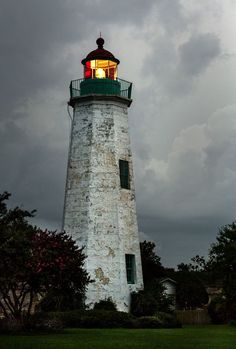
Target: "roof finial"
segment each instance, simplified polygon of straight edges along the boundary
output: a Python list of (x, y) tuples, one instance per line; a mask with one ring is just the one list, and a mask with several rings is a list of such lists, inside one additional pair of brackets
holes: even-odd
[(103, 49), (104, 42), (105, 42), (103, 38), (102, 39), (101, 34), (100, 32), (100, 37), (98, 38), (96, 42), (98, 46), (99, 49)]

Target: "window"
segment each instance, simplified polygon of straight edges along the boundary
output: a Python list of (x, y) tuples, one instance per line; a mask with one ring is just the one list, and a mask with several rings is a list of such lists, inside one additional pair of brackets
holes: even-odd
[(120, 180), (121, 188), (130, 189), (129, 172), (129, 165), (128, 161), (123, 160), (119, 160), (120, 178)]
[(128, 284), (134, 284), (135, 282), (136, 277), (135, 262), (135, 255), (131, 254), (127, 254), (125, 255), (126, 263), (126, 270), (127, 280)]

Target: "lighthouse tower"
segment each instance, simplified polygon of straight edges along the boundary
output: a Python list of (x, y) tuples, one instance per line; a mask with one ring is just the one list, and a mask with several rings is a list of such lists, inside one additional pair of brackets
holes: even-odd
[(78, 245), (85, 247), (86, 261), (85, 267), (94, 283), (89, 284), (86, 296), (86, 302), (91, 308), (95, 302), (110, 298), (116, 303), (118, 310), (129, 311), (130, 293), (142, 289), (143, 283), (136, 210), (133, 168), (128, 125), (128, 107), (132, 104), (131, 95), (132, 83), (117, 78), (117, 71), (119, 60), (110, 52), (103, 48), (104, 42), (103, 38), (97, 38), (98, 48), (88, 54), (86, 58), (81, 61), (84, 66), (84, 78), (71, 81), (70, 88), (70, 99), (69, 103), (73, 108), (73, 117), (67, 175), (63, 223), (63, 229), (72, 236)]

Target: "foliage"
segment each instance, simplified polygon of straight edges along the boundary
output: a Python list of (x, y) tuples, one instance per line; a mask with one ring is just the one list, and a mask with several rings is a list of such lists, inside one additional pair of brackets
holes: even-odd
[[(236, 222), (231, 223), (233, 224), (226, 225), (220, 229), (215, 243), (211, 247), (209, 254), (209, 261), (207, 266), (214, 276), (216, 280), (221, 280), (223, 284), (223, 288), (224, 294), (226, 301), (227, 308), (232, 307), (232, 305), (236, 306)], [(236, 314), (232, 314), (236, 318)]]
[(54, 289), (52, 288), (46, 293), (42, 299), (36, 306), (36, 311), (40, 311), (47, 312), (54, 311), (58, 310), (63, 311), (75, 309), (83, 309), (85, 308), (84, 297), (84, 292), (80, 292), (75, 290), (72, 288), (65, 290), (66, 291), (59, 289)]
[(134, 318), (129, 313), (116, 311), (100, 310), (89, 310), (84, 313), (81, 319), (81, 327), (88, 328), (133, 328), (134, 326)]
[(200, 272), (198, 273), (206, 271), (207, 262), (206, 261), (204, 257), (202, 256), (196, 255), (195, 257), (191, 258), (192, 263), (190, 263), (190, 269), (191, 271)]
[(176, 294), (176, 300), (177, 304), (180, 309), (194, 309), (198, 307), (202, 307), (204, 305), (208, 303), (208, 297), (205, 286), (201, 277), (201, 273), (192, 270), (190, 266), (182, 263), (182, 264), (178, 265), (178, 270), (175, 274), (175, 280), (177, 281)]
[(209, 307), (209, 313), (214, 323), (222, 323), (231, 319), (236, 319), (236, 222), (224, 226), (220, 229), (215, 242), (210, 248), (209, 253), (208, 260), (198, 255), (192, 259), (190, 264), (181, 263), (178, 267), (178, 272), (175, 277), (178, 283), (177, 290), (177, 303), (183, 308), (192, 308), (199, 306), (207, 300), (205, 289), (205, 285), (221, 288), (223, 288), (222, 296), (214, 299), (213, 300)]
[(182, 327), (181, 322), (179, 321), (174, 313), (169, 314), (171, 313), (162, 312), (158, 311), (155, 315), (156, 318), (162, 323), (162, 327), (167, 328), (178, 328)]
[(68, 310), (70, 311), (65, 311), (45, 312), (38, 312), (31, 314), (29, 318), (28, 319), (28, 328), (33, 329), (37, 328), (38, 324), (42, 323), (43, 321), (47, 322), (48, 320), (57, 321), (61, 322), (63, 327), (80, 327), (81, 323), (81, 318), (84, 312), (84, 310)]
[(0, 333), (3, 334), (8, 333), (12, 334), (16, 334), (22, 331), (22, 323), (19, 322), (12, 318), (0, 318)]
[(32, 307), (33, 295), (33, 291), (31, 285), (31, 273), (28, 263), (30, 251), (30, 241), (35, 233), (36, 229), (30, 225), (27, 221), (28, 218), (33, 217), (34, 211), (31, 212), (25, 211), (17, 207), (13, 209), (8, 209), (5, 201), (9, 199), (10, 194), (6, 192), (0, 195), (0, 297), (0, 307), (6, 317), (10, 314), (15, 318), (19, 318), (22, 312), (27, 295), (29, 296), (29, 300), (27, 312), (29, 313)]
[(157, 309), (157, 303), (155, 297), (151, 294), (142, 290), (137, 292), (133, 292), (131, 295), (131, 307), (130, 311), (132, 315), (139, 316), (152, 316), (155, 312)]
[(223, 226), (219, 231), (215, 243), (211, 245), (209, 252), (209, 258), (205, 266), (205, 271), (208, 276), (208, 283), (222, 288), (222, 296), (213, 299), (209, 307), (209, 313), (214, 323), (223, 323), (236, 318), (236, 222), (232, 222), (234, 223)]
[(161, 263), (160, 257), (156, 255), (155, 248), (155, 243), (146, 241), (146, 240), (140, 243), (141, 257), (143, 274), (144, 284), (144, 290), (137, 292), (132, 293), (131, 298), (131, 313), (137, 316), (151, 316), (157, 311), (170, 311), (170, 308), (173, 302), (164, 292), (164, 288), (159, 282), (160, 278), (164, 276), (165, 270)]
[(153, 316), (143, 316), (138, 318), (137, 321), (137, 327), (142, 328), (178, 328), (182, 327), (181, 323), (178, 321), (174, 314), (170, 314), (162, 312), (158, 312)]
[(137, 318), (130, 314), (125, 312), (102, 310), (88, 310), (84, 311), (72, 310), (74, 311), (58, 312), (51, 312), (47, 313), (45, 312), (32, 314), (28, 322), (28, 329), (39, 330), (50, 330), (50, 326), (54, 329), (66, 328), (70, 327), (77, 328), (168, 328), (181, 326), (174, 315), (159, 312), (154, 316), (149, 317), (147, 316)]
[(115, 311), (105, 310), (89, 310), (83, 311), (73, 310), (75, 311), (60, 312), (42, 313), (37, 313), (32, 315), (29, 322), (33, 327), (33, 329), (41, 327), (41, 324), (53, 322), (57, 323), (62, 323), (63, 327), (70, 327), (77, 328), (75, 327), (84, 328), (111, 328), (118, 327), (131, 328), (135, 327), (135, 319), (132, 315), (128, 313)]
[(60, 331), (64, 328), (64, 324), (63, 320), (59, 317), (57, 316), (53, 316), (52, 314), (44, 312), (37, 312), (32, 314), (28, 317), (24, 323), (24, 325), (23, 329), (27, 331), (28, 332), (32, 332), (33, 331), (34, 333), (38, 331), (41, 332), (56, 332)]
[(213, 324), (222, 324), (226, 322), (227, 322), (227, 313), (226, 300), (221, 297), (217, 297), (213, 299), (209, 305), (208, 309), (208, 313), (210, 317)]
[(105, 310), (116, 311), (117, 309), (115, 304), (110, 297), (104, 300), (101, 300), (98, 302), (94, 304), (94, 310)]
[(82, 249), (79, 249), (71, 238), (63, 232), (59, 233), (40, 230), (29, 224), (27, 219), (33, 216), (35, 211), (28, 212), (17, 207), (13, 209), (8, 209), (5, 202), (9, 197), (10, 193), (3, 193), (0, 197), (0, 302), (0, 307), (6, 317), (12, 317), (21, 322), (23, 316), (29, 316), (32, 310), (33, 303), (39, 294), (43, 297), (53, 292), (56, 298), (55, 305), (55, 309), (60, 309), (63, 301), (64, 295), (78, 295), (82, 298), (89, 280), (88, 274), (83, 268), (85, 257)]
[(157, 317), (153, 316), (141, 316), (143, 317), (139, 317), (137, 321), (137, 327), (140, 328), (161, 328), (163, 327), (162, 323)]
[(154, 279), (162, 278), (160, 277), (164, 276), (164, 268), (161, 263), (160, 257), (156, 255), (155, 251), (155, 243), (149, 241), (148, 243), (146, 240), (142, 242), (141, 241), (140, 246), (142, 265), (144, 284), (144, 286), (146, 286), (151, 283), (152, 283)]
[(165, 294), (163, 285), (160, 284), (158, 280), (153, 280), (153, 282), (147, 287), (143, 290), (136, 292), (131, 293), (131, 313), (136, 316), (150, 316), (154, 315), (157, 311), (170, 312), (173, 304), (172, 299)]
[(196, 255), (195, 257), (191, 258), (191, 262), (189, 264), (181, 263), (177, 266), (179, 271), (193, 272), (202, 273), (200, 272), (205, 272), (206, 270), (207, 263), (204, 257), (202, 256)]

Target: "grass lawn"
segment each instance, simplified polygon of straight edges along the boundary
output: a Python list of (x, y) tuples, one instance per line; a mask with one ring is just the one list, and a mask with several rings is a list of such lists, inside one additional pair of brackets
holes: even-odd
[(18, 335), (14, 336), (0, 335), (0, 349), (91, 349), (155, 349), (232, 349), (236, 349), (236, 327), (224, 326), (215, 326), (189, 326), (182, 329), (91, 329), (68, 329), (59, 334), (31, 335)]

